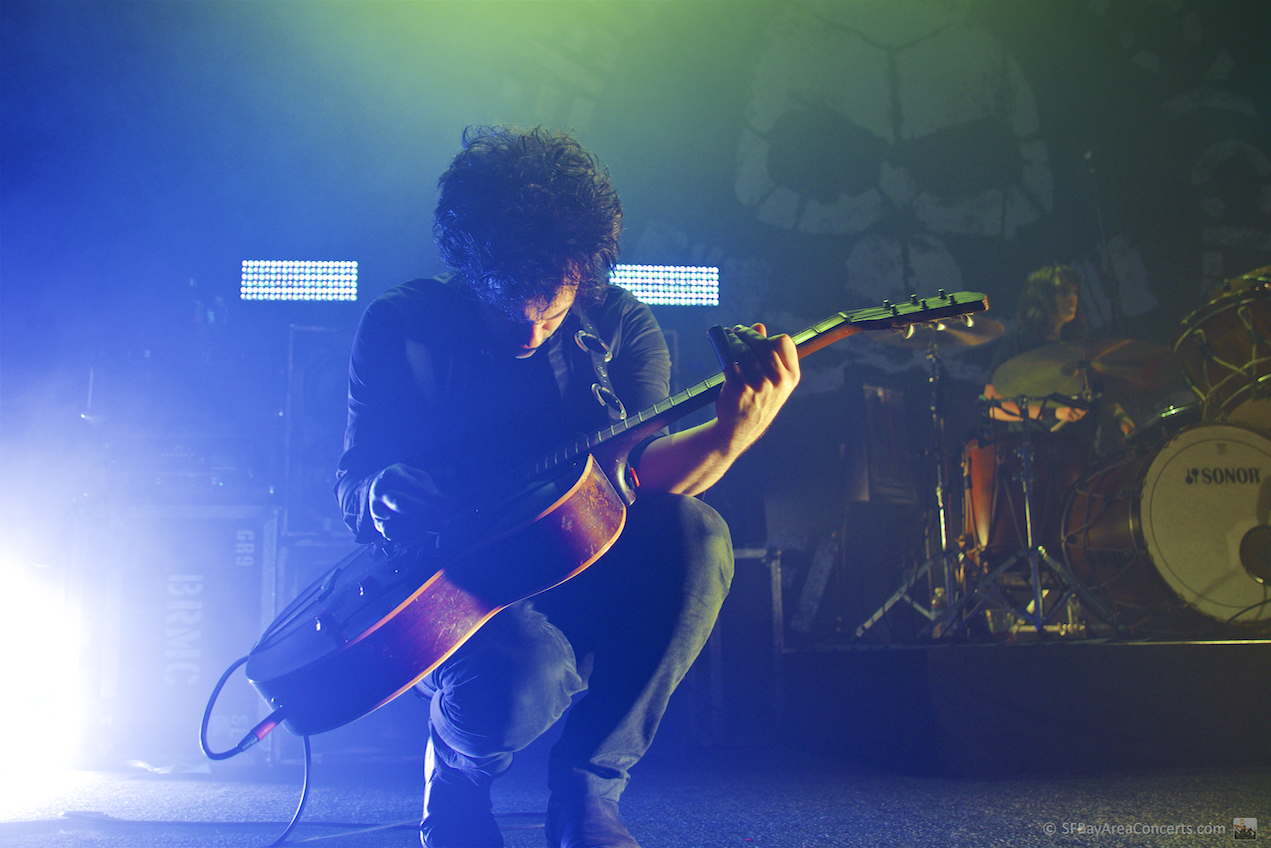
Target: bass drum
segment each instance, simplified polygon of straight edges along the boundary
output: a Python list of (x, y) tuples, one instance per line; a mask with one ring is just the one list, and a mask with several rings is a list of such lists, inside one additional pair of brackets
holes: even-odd
[(1201, 423), (1203, 419), (1203, 409), (1199, 404), (1170, 405), (1136, 428), (1126, 437), (1125, 444), (1127, 448), (1141, 448), (1147, 446), (1156, 446), (1174, 436), (1185, 428)]
[(1230, 413), (1227, 419), (1232, 422), (1246, 425), (1264, 432), (1271, 432), (1271, 397), (1257, 397), (1247, 401), (1236, 408)]
[(1137, 635), (1196, 634), (1229, 625), (1246, 631), (1271, 627), (1271, 436), (1241, 424), (1200, 424), (1185, 429), (1166, 442), (1134, 449), (1084, 478), (1076, 488), (1064, 514), (1064, 552), (1075, 577), (1097, 597), (1110, 602), (1124, 630)]

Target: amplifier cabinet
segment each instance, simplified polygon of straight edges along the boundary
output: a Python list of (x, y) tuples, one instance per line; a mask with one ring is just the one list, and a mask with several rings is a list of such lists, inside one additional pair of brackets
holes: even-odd
[[(156, 767), (207, 762), (197, 742), (204, 708), (218, 677), (237, 659), (246, 655), (274, 613), (277, 514), (273, 508), (255, 505), (116, 504), (87, 508), (77, 517), (75, 554), (70, 572), (69, 599), (81, 617), (85, 633), (81, 670), (89, 698), (86, 733), (89, 759), (102, 764), (139, 760)], [(232, 748), (269, 710), (239, 671), (226, 685), (209, 724), (209, 741), (214, 751)], [(229, 762), (246, 763), (263, 757), (268, 745), (262, 745)]]

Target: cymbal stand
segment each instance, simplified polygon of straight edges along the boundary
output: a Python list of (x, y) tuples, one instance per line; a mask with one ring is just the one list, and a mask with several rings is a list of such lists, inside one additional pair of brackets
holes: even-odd
[[(1099, 617), (1112, 624), (1117, 620), (1113, 611), (1090, 593), (1063, 563), (1059, 562), (1036, 540), (1033, 521), (1035, 470), (1035, 456), (1031, 435), (1032, 428), (1026, 421), (1022, 429), (1021, 445), (1015, 451), (1020, 463), (1020, 483), (1023, 495), (1025, 547), (1014, 553), (981, 579), (974, 589), (950, 604), (946, 613), (949, 622), (944, 632), (951, 633), (987, 604), (999, 606), (1042, 633), (1053, 616), (1063, 609), (1070, 598), (1076, 595)], [(1029, 582), (1032, 593), (1031, 611), (1012, 602), (996, 585), (996, 580), (1022, 559), (1027, 561)], [(1049, 615), (1045, 612), (1042, 572), (1044, 566), (1064, 587), (1059, 597), (1051, 606)], [(1019, 410), (1028, 410), (1028, 398), (1021, 396), (1015, 401)], [(960, 621), (955, 617), (978, 597), (978, 601)], [(932, 628), (933, 635), (940, 635), (936, 628)]]
[[(933, 440), (932, 447), (936, 463), (935, 497), (940, 551), (939, 560), (943, 577), (946, 603), (952, 600), (949, 596), (954, 585), (954, 561), (957, 557), (949, 543), (946, 495), (947, 487), (947, 455), (945, 447), (941, 384), (943, 365), (939, 355), (938, 345), (934, 338), (929, 343), (926, 356), (931, 364), (929, 379), (931, 390), (930, 408), (933, 428)], [(919, 613), (935, 624), (938, 614), (927, 604), (916, 601), (909, 594), (917, 582), (929, 573), (936, 562), (936, 558), (929, 556), (873, 614), (856, 629), (854, 636), (859, 639), (897, 603), (903, 600)]]
[[(1040, 570), (1043, 560), (1058, 574), (1067, 570), (1035, 542), (1033, 516), (1034, 453), (1030, 436), (1030, 427), (1024, 426), (1021, 444), (1016, 452), (1020, 462), (1025, 524), (1025, 548), (1023, 552), (1018, 552), (1004, 563), (1000, 570), (1004, 571), (1023, 553), (1028, 562), (1030, 581), (1033, 592), (1033, 602), (1031, 616), (1024, 610), (1023, 618), (1035, 627), (1038, 632), (1043, 631), (1047, 618), (1044, 613)], [(1072, 593), (1073, 580), (1067, 578), (1065, 582), (1068, 588), (1063, 596), (1051, 609), (1058, 610)], [(1022, 397), (1017, 400), (1017, 409), (1028, 411), (1027, 399)]]

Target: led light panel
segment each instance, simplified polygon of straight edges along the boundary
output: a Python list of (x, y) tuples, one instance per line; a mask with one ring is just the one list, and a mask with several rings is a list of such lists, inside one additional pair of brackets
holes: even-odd
[(611, 282), (628, 290), (641, 301), (653, 305), (718, 305), (718, 268), (701, 266), (622, 265), (615, 265), (610, 276)]
[(242, 264), (240, 295), (243, 300), (353, 301), (357, 299), (357, 261), (314, 261), (244, 260)]

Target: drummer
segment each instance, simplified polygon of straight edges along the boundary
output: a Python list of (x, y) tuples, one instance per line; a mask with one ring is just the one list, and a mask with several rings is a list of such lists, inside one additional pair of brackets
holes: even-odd
[[(1062, 341), (1077, 341), (1085, 338), (1087, 331), (1084, 313), (1080, 306), (1080, 279), (1070, 266), (1051, 265), (1036, 270), (1029, 275), (1022, 288), (1014, 327), (999, 339), (990, 368), (991, 374), (1007, 361), (1044, 345)], [(1039, 400), (1028, 402), (1028, 417), (1041, 421), (1049, 430), (1082, 420), (1087, 412), (1081, 408)], [(1015, 400), (1004, 398), (990, 382), (984, 389), (984, 397), (1001, 402), (990, 406), (989, 413), (994, 420), (1017, 423), (1021, 420), (1019, 407)]]

